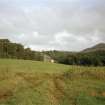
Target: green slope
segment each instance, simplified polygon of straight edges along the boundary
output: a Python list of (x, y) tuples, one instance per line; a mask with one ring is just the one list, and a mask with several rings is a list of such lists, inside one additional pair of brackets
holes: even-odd
[(94, 68), (96, 67), (85, 67), (73, 66), (69, 66), (58, 64), (47, 63), (31, 61), (18, 60), (4, 59), (0, 59), (0, 105), (105, 105), (105, 67), (100, 67)]
[(92, 47), (88, 48), (82, 51), (84, 52), (88, 52), (101, 51), (105, 51), (105, 43), (100, 43)]
[(60, 64), (45, 62), (36, 61), (26, 60), (20, 60), (6, 59), (0, 59), (0, 69), (8, 69), (12, 71), (25, 72), (40, 72), (44, 73), (42, 72), (51, 73), (60, 73), (68, 70), (69, 68), (69, 66), (64, 65)]

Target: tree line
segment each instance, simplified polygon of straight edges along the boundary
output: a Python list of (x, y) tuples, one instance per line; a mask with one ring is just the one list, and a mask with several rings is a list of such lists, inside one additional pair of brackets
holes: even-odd
[(8, 39), (0, 39), (0, 58), (11, 58), (18, 59), (33, 60), (42, 61), (43, 59), (43, 54), (42, 53), (37, 51), (33, 51), (29, 48), (24, 48), (24, 46), (20, 44), (15, 43), (11, 43)]
[(41, 52), (37, 51), (33, 51), (29, 48), (24, 48), (24, 46), (20, 44), (10, 42), (8, 39), (0, 39), (0, 58), (10, 58), (19, 59), (30, 60), (43, 61), (44, 57), (44, 55), (48, 55), (49, 56), (53, 59), (56, 61), (54, 62), (65, 64), (72, 65), (76, 65), (91, 66), (105, 66), (105, 50), (99, 50), (91, 52), (77, 52), (79, 53), (73, 52), (59, 51), (53, 50), (55, 51), (43, 51)]
[(105, 66), (105, 50), (96, 50), (98, 51), (90, 52), (77, 52), (79, 53), (74, 52), (70, 52), (56, 51), (47, 51), (46, 53), (53, 58), (59, 63), (71, 65), (76, 65), (91, 66)]

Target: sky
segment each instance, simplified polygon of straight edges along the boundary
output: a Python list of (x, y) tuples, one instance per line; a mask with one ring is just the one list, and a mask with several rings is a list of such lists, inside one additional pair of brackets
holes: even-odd
[(13, 42), (20, 43), (24, 45), (25, 47), (29, 47), (34, 50), (56, 50), (75, 51), (80, 51), (84, 49), (94, 45), (98, 43), (102, 43), (105, 42), (105, 0), (0, 0), (0, 38), (7, 38)]

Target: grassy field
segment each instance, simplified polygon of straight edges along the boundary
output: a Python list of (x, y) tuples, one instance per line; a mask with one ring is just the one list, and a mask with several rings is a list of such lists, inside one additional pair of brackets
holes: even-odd
[(26, 61), (22, 60), (0, 59), (0, 105), (105, 105), (105, 67), (88, 67), (72, 66), (57, 64), (48, 63), (31, 61), (27, 60)]

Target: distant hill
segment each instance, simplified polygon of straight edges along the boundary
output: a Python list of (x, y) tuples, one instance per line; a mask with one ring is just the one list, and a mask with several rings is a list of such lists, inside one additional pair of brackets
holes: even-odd
[(82, 51), (83, 52), (89, 52), (98, 51), (102, 50), (100, 51), (105, 51), (105, 43), (100, 43), (90, 48), (88, 48)]

